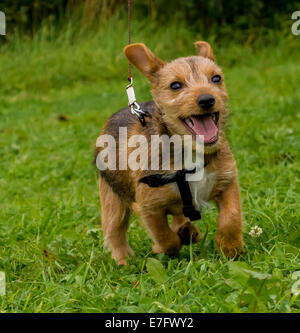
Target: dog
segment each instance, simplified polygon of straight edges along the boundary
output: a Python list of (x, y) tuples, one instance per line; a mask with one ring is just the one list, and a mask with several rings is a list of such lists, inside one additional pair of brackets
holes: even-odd
[[(138, 134), (150, 139), (152, 135), (165, 135), (169, 137), (175, 134), (181, 136), (192, 135), (193, 139), (198, 135), (202, 135), (204, 142), (204, 171), (202, 179), (196, 182), (189, 182), (193, 205), (199, 212), (206, 202), (214, 200), (219, 213), (216, 237), (217, 249), (228, 258), (237, 258), (243, 251), (242, 216), (236, 163), (225, 136), (225, 124), (229, 111), (227, 106), (228, 98), (222, 71), (217, 64), (210, 44), (199, 40), (195, 45), (198, 55), (179, 58), (167, 63), (156, 56), (142, 43), (130, 44), (123, 51), (130, 62), (151, 82), (153, 100), (141, 104), (141, 108), (148, 111), (151, 117), (146, 118), (146, 125), (142, 126), (138, 118), (130, 112), (129, 106), (112, 115), (103, 128), (100, 135), (111, 135), (116, 141), (115, 152), (123, 145), (118, 136), (118, 129), (122, 127), (127, 129), (128, 138)], [(127, 240), (126, 236), (131, 212), (135, 212), (140, 218), (153, 242), (153, 253), (164, 253), (170, 256), (177, 255), (182, 245), (199, 242), (201, 238), (199, 230), (183, 213), (183, 202), (176, 183), (167, 183), (162, 186), (152, 187), (139, 180), (153, 173), (152, 171), (123, 169), (114, 170), (101, 170), (99, 178), (99, 190), (101, 206), (102, 227), (105, 243), (111, 252), (113, 259), (119, 264), (126, 264), (128, 257), (134, 254)], [(103, 147), (96, 146), (96, 156), (103, 151)], [(117, 162), (125, 162), (120, 154), (116, 154)], [(172, 215), (171, 228), (168, 222), (168, 215)], [(129, 153), (133, 147), (127, 147)]]

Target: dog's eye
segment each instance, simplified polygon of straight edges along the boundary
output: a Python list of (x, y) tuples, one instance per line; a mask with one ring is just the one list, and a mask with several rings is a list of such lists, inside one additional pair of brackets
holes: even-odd
[(178, 90), (182, 88), (182, 83), (181, 83), (177, 81), (174, 82), (173, 81), (170, 85), (170, 88), (173, 90)]
[(213, 83), (221, 83), (222, 80), (220, 75), (214, 75), (211, 80), (212, 80)]

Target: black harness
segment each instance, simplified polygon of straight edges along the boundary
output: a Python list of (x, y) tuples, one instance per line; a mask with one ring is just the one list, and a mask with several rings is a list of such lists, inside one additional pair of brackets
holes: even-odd
[[(141, 178), (139, 181), (146, 184), (151, 187), (159, 187), (169, 183), (176, 182), (180, 193), (183, 205), (183, 212), (184, 216), (189, 218), (191, 222), (193, 221), (201, 219), (201, 213), (194, 208), (192, 201), (192, 196), (188, 181), (185, 180), (186, 174), (195, 173), (196, 169), (190, 170), (185, 170), (183, 169), (171, 174), (154, 174)], [(207, 165), (205, 163), (204, 167)]]

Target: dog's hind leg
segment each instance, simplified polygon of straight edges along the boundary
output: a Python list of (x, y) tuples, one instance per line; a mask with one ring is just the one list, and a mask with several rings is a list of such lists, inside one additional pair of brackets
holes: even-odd
[(126, 264), (126, 258), (129, 256), (134, 254), (133, 250), (129, 246), (126, 236), (126, 232), (128, 228), (129, 219), (130, 215), (130, 209), (120, 199), (112, 190), (106, 181), (101, 177), (99, 177), (99, 189), (101, 204), (101, 211), (102, 229), (104, 234), (104, 238), (105, 244), (111, 251), (113, 259), (119, 264)]

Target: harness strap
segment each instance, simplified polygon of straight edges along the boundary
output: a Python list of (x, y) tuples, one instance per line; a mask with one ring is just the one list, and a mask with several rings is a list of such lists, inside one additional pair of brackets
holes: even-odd
[(196, 210), (195, 209), (192, 202), (192, 196), (189, 185), (188, 181), (185, 180), (185, 174), (182, 175), (184, 176), (179, 177), (176, 181), (181, 197), (183, 205), (183, 212), (184, 216), (189, 218), (191, 222), (192, 221), (201, 219), (201, 213)]
[(183, 205), (183, 212), (184, 216), (189, 218), (191, 222), (195, 220), (201, 219), (201, 213), (196, 210), (195, 209), (192, 202), (192, 196), (189, 185), (188, 181), (184, 180), (187, 173), (195, 173), (196, 169), (190, 170), (185, 170), (183, 169), (171, 174), (153, 174), (142, 178), (138, 181), (146, 184), (151, 187), (159, 187), (169, 183), (176, 182), (180, 193)]

